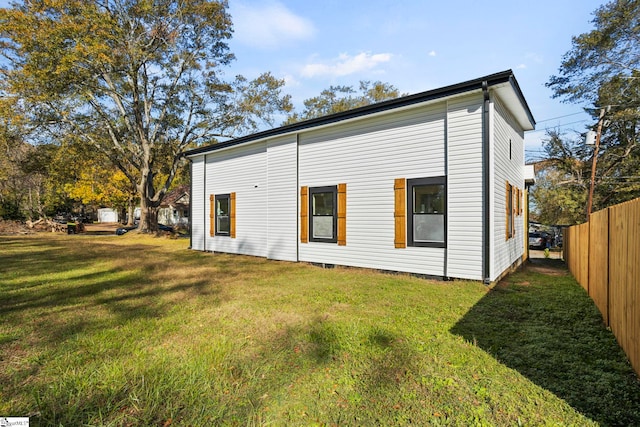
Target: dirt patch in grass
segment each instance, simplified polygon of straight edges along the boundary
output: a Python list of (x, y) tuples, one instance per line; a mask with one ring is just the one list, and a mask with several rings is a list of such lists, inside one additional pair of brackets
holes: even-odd
[(85, 223), (85, 232), (88, 234), (115, 234), (116, 229), (124, 225), (117, 223)]
[(560, 277), (569, 275), (569, 273), (563, 261), (555, 259), (530, 259), (525, 266), (525, 271), (538, 273), (547, 275)]

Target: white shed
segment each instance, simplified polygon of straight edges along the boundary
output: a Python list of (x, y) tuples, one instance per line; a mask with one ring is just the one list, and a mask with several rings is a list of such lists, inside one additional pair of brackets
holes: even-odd
[(508, 70), (473, 80), (373, 105), (274, 129), (226, 142), (189, 151), (186, 156), (191, 160), (191, 247), (196, 250), (254, 255), (273, 259), (370, 268), (449, 278), (460, 278), (493, 282), (510, 268), (522, 262), (526, 248), (525, 199), (524, 132), (534, 129), (535, 122), (512, 72)]
[(114, 209), (110, 208), (101, 208), (97, 210), (97, 218), (99, 223), (117, 223), (118, 221), (118, 214)]

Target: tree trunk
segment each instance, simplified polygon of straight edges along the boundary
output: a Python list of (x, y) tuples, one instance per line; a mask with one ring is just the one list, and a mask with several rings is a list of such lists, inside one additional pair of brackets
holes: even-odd
[(146, 232), (156, 232), (158, 229), (158, 207), (150, 205), (150, 201), (142, 197), (140, 205), (141, 211), (140, 216), (140, 220), (138, 228), (139, 232), (145, 233)]
[(134, 204), (135, 199), (133, 195), (130, 195), (129, 198), (127, 206), (127, 226), (133, 226), (135, 222), (135, 202)]
[(155, 190), (153, 184), (153, 174), (151, 170), (151, 165), (147, 163), (150, 156), (147, 145), (145, 148), (145, 158), (143, 162), (143, 166), (141, 172), (141, 180), (138, 188), (139, 192), (141, 213), (140, 214), (140, 222), (137, 230), (142, 233), (153, 232), (158, 232), (158, 220), (157, 216), (158, 210), (158, 204), (153, 201)]

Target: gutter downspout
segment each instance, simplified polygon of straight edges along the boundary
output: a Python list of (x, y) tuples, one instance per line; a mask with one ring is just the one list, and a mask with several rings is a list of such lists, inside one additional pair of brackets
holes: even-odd
[(189, 221), (188, 225), (189, 235), (189, 249), (193, 249), (193, 232), (192, 234), (193, 226), (193, 217), (192, 213), (193, 199), (193, 162), (191, 158), (186, 158), (189, 162), (190, 181), (189, 186)]
[(483, 98), (482, 129), (482, 148), (483, 154), (482, 156), (483, 166), (483, 250), (482, 275), (484, 284), (488, 285), (491, 283), (490, 272), (490, 235), (491, 220), (490, 203), (491, 190), (490, 183), (490, 133), (490, 99), (488, 87), (488, 81), (482, 81)]

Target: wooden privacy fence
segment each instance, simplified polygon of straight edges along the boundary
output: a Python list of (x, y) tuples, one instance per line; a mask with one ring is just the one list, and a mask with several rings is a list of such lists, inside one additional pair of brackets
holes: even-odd
[(576, 279), (592, 298), (602, 314), (605, 322), (611, 329), (630, 361), (636, 372), (640, 374), (640, 198), (607, 208), (592, 214), (587, 223), (567, 228), (564, 232), (564, 257), (569, 269)]

